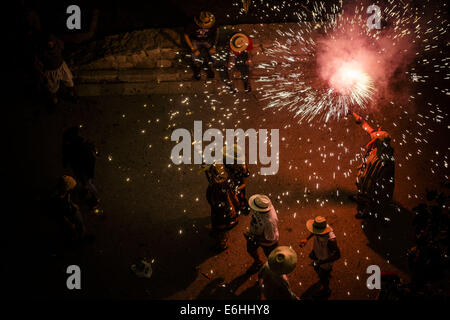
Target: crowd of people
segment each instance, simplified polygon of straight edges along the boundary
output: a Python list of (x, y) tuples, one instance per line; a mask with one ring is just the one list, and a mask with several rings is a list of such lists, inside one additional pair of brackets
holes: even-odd
[[(246, 164), (241, 162), (242, 153), (237, 144), (223, 150), (223, 164), (203, 166), (208, 182), (206, 197), (211, 209), (211, 236), (214, 240), (212, 250), (219, 253), (227, 249), (229, 234), (238, 223), (240, 215), (251, 215), (249, 230), (243, 234), (246, 241), (246, 249), (253, 262), (247, 273), (257, 273), (262, 296), (267, 299), (299, 299), (291, 290), (287, 275), (296, 269), (297, 253), (289, 246), (280, 246), (277, 212), (270, 198), (262, 193), (247, 197), (246, 189), (250, 173)], [(65, 175), (60, 178), (51, 202), (50, 211), (63, 228), (67, 243), (78, 243), (89, 238), (79, 206), (73, 200), (72, 193), (77, 190), (81, 201), (86, 201), (91, 212), (101, 215), (99, 193), (93, 182), (96, 158), (98, 153), (94, 145), (80, 135), (78, 126), (65, 130), (62, 140), (62, 162), (64, 167), (70, 169), (74, 176)], [(241, 32), (235, 33), (228, 39), (225, 45), (219, 46), (219, 28), (212, 13), (203, 10), (184, 31), (184, 38), (189, 49), (194, 79), (199, 80), (203, 68), (208, 78), (214, 78), (216, 71), (231, 93), (236, 92), (229, 74), (235, 68), (240, 72), (246, 92), (251, 91), (250, 79), (251, 53), (253, 46), (251, 37)], [(362, 117), (353, 112), (354, 120), (371, 136), (356, 177), (357, 194), (350, 198), (357, 203), (356, 217), (365, 219), (374, 216), (382, 216), (385, 209), (393, 201), (395, 165), (391, 137), (387, 131), (372, 128)], [(410, 250), (410, 263), (415, 285), (423, 287), (429, 277), (436, 276), (438, 270), (444, 271), (448, 266), (448, 198), (444, 195), (430, 192), (427, 196), (428, 200), (435, 201), (433, 205), (422, 204), (415, 208), (416, 246)], [(47, 89), (51, 101), (55, 106), (59, 101), (58, 93), (62, 82), (67, 87), (71, 98), (77, 101), (72, 74), (63, 57), (64, 44), (52, 34), (43, 32), (38, 19), (31, 12), (27, 12), (27, 32), (30, 64), (33, 68), (33, 77)], [(311, 233), (298, 244), (301, 249), (313, 238), (313, 248), (309, 256), (312, 266), (316, 272), (321, 286), (320, 297), (331, 296), (330, 279), (333, 265), (341, 256), (335, 233), (324, 217), (318, 216), (307, 221), (305, 228)], [(143, 262), (133, 266), (135, 272), (147, 277), (151, 277), (151, 266)], [(257, 252), (261, 247), (264, 258)]]
[[(212, 249), (218, 252), (227, 249), (228, 232), (236, 226), (241, 214), (247, 215), (251, 214), (249, 231), (244, 233), (247, 251), (253, 260), (253, 264), (248, 268), (247, 273), (258, 273), (261, 295), (267, 299), (298, 299), (289, 286), (287, 274), (294, 270), (297, 260), (297, 256), (294, 250), (287, 246), (279, 246), (279, 233), (277, 212), (269, 197), (262, 194), (254, 194), (247, 199), (246, 192), (247, 180), (250, 174), (242, 157), (242, 151), (237, 144), (230, 147), (225, 147), (223, 151), (223, 164), (209, 165), (202, 169), (206, 174), (208, 184), (206, 196), (211, 208), (211, 220), (212, 230), (211, 235), (216, 241)], [(340, 252), (333, 229), (328, 225), (325, 218), (320, 216), (307, 221), (306, 228), (311, 234), (299, 243), (300, 247), (304, 247), (310, 238), (314, 239), (313, 249), (309, 256), (312, 261), (312, 265), (317, 273), (322, 287), (319, 296), (329, 297), (331, 293), (329, 282), (333, 263), (340, 258)], [(261, 247), (267, 261), (263, 260), (258, 251)]]
[(244, 83), (244, 88), (245, 92), (251, 92), (250, 78), (250, 66), (252, 65), (251, 54), (253, 47), (252, 38), (242, 32), (234, 33), (223, 45), (219, 46), (220, 33), (220, 29), (215, 20), (215, 16), (211, 13), (207, 11), (201, 11), (199, 15), (194, 18), (192, 23), (185, 28), (184, 34), (184, 38), (190, 50), (191, 64), (194, 73), (193, 77), (197, 80), (201, 80), (201, 73), (202, 67), (206, 72), (207, 77), (211, 79), (215, 77), (215, 69), (231, 93), (235, 93), (238, 91), (233, 86), (230, 74), (234, 69), (238, 70)]

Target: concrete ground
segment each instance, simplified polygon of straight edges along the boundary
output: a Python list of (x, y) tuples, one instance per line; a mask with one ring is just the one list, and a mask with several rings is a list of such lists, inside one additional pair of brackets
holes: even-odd
[[(249, 94), (211, 94), (204, 92), (188, 94), (115, 97), (83, 97), (77, 105), (64, 100), (52, 113), (27, 97), (12, 109), (12, 116), (21, 116), (20, 126), (8, 123), (15, 134), (8, 137), (7, 145), (12, 155), (4, 172), (12, 181), (10, 190), (19, 191), (11, 217), (20, 227), (10, 227), (4, 235), (7, 247), (3, 270), (8, 276), (5, 285), (13, 297), (104, 298), (133, 299), (251, 299), (256, 297), (255, 274), (249, 278), (243, 274), (252, 261), (246, 252), (243, 233), (249, 226), (250, 217), (242, 216), (237, 227), (230, 232), (229, 250), (216, 255), (211, 250), (209, 207), (205, 198), (207, 182), (198, 165), (174, 165), (170, 159), (171, 148), (176, 144), (169, 139), (174, 128), (186, 128), (192, 132), (194, 120), (203, 120), (203, 128), (280, 129), (280, 170), (275, 176), (260, 176), (259, 165), (250, 165), (251, 177), (248, 183), (248, 194), (263, 193), (270, 196), (278, 212), (281, 245), (291, 245), (298, 254), (298, 266), (289, 277), (293, 291), (304, 298), (309, 297), (317, 280), (308, 257), (312, 243), (301, 249), (297, 243), (308, 234), (304, 222), (318, 215), (326, 216), (337, 237), (343, 256), (335, 264), (331, 281), (332, 294), (330, 299), (375, 299), (378, 291), (366, 288), (366, 268), (370, 265), (379, 265), (382, 271), (393, 271), (408, 279), (406, 251), (412, 245), (411, 208), (423, 201), (425, 189), (436, 188), (448, 178), (448, 144), (445, 138), (448, 133), (446, 114), (437, 114), (437, 109), (429, 107), (428, 102), (439, 104), (443, 96), (431, 88), (419, 96), (415, 93), (419, 88), (409, 84), (410, 97), (400, 102), (389, 96), (378, 99), (377, 110), (373, 109), (367, 114), (374, 125), (380, 125), (392, 135), (396, 162), (395, 206), (387, 224), (373, 219), (363, 224), (354, 218), (356, 206), (346, 197), (356, 191), (354, 184), (357, 167), (369, 138), (352, 119), (333, 120), (327, 123), (318, 121), (300, 124), (287, 112), (263, 109), (264, 105), (256, 91)], [(82, 134), (98, 146), (100, 154), (97, 164), (95, 182), (100, 191), (104, 214), (100, 217), (91, 215), (81, 203), (88, 230), (97, 237), (93, 243), (70, 249), (61, 248), (58, 228), (38, 209), (61, 174), (72, 174), (61, 166), (61, 136), (64, 129), (73, 125), (82, 125)], [(143, 253), (153, 260), (153, 274), (151, 279), (137, 279), (130, 270), (130, 265)], [(82, 272), (82, 290), (74, 292), (66, 289), (66, 267), (72, 264), (80, 265)]]

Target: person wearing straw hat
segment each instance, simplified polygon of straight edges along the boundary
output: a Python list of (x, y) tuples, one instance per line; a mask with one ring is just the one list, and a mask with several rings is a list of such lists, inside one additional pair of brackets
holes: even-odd
[(329, 281), (331, 274), (333, 262), (340, 258), (340, 250), (337, 244), (336, 237), (331, 227), (327, 223), (326, 217), (318, 216), (313, 219), (308, 220), (306, 224), (307, 230), (311, 233), (308, 237), (300, 241), (299, 247), (303, 248), (305, 246), (309, 239), (314, 238), (313, 250), (311, 252), (309, 256), (313, 261), (312, 265), (317, 273), (319, 277), (322, 287), (321, 294), (328, 297), (331, 293), (329, 286)]
[(228, 69), (232, 70), (235, 68), (240, 72), (244, 85), (245, 92), (250, 92), (251, 88), (249, 79), (250, 71), (250, 67), (252, 63), (251, 58), (251, 52), (253, 49), (253, 44), (251, 38), (247, 35), (241, 32), (234, 34), (230, 37), (227, 50), (221, 53), (222, 66), (219, 63), (217, 70), (224, 82), (233, 94), (237, 90), (233, 88)]
[(252, 212), (252, 216), (249, 231), (243, 234), (247, 241), (247, 251), (254, 260), (254, 264), (249, 268), (249, 272), (259, 270), (263, 264), (258, 252), (259, 247), (261, 247), (266, 257), (278, 246), (279, 235), (278, 224), (278, 219), (276, 211), (269, 197), (261, 194), (255, 194), (250, 197), (248, 202)]
[(64, 131), (62, 139), (62, 163), (65, 168), (68, 167), (72, 170), (76, 179), (79, 183), (81, 187), (82, 195), (87, 197), (88, 204), (91, 210), (94, 214), (98, 214), (102, 213), (100, 206), (99, 194), (97, 189), (93, 182), (95, 173), (95, 165), (98, 152), (94, 144), (88, 141), (79, 134), (79, 126), (73, 126)]
[(203, 65), (206, 69), (208, 78), (214, 78), (214, 71), (212, 67), (213, 60), (211, 56), (216, 53), (216, 48), (219, 37), (219, 29), (215, 23), (215, 17), (211, 12), (205, 11), (201, 11), (198, 16), (194, 17), (194, 22), (187, 26), (184, 32), (184, 38), (191, 51), (191, 55), (193, 64), (194, 75), (194, 79), (199, 80), (201, 79), (201, 66)]
[(250, 175), (249, 171), (245, 163), (236, 163), (239, 162), (245, 161), (245, 157), (242, 153), (241, 149), (238, 144), (234, 144), (232, 150), (224, 146), (223, 151), (224, 164), (226, 169), (229, 174), (232, 189), (235, 194), (238, 201), (236, 208), (238, 210), (238, 214), (243, 214), (248, 215), (250, 211), (246, 194), (246, 190), (247, 180)]
[(77, 184), (74, 178), (70, 176), (64, 175), (58, 180), (56, 195), (52, 198), (50, 210), (53, 217), (62, 227), (66, 239), (69, 243), (73, 243), (84, 238), (86, 229), (79, 207), (71, 200), (71, 193), (75, 188)]
[(211, 236), (217, 240), (212, 249), (219, 252), (227, 249), (228, 235), (228, 231), (235, 227), (237, 225), (239, 217), (235, 208), (237, 200), (229, 185), (229, 177), (225, 167), (221, 164), (217, 164), (213, 165), (210, 165), (205, 172), (208, 182), (208, 186), (206, 196), (208, 202), (211, 208), (211, 223), (212, 227)]
[(295, 268), (297, 263), (297, 254), (292, 248), (285, 246), (280, 246), (273, 250), (270, 254), (266, 263), (262, 267), (258, 273), (258, 281), (262, 300), (296, 300), (300, 299), (292, 292), (288, 281), (287, 274), (291, 273)]
[(251, 90), (250, 82), (249, 78), (250, 74), (250, 67), (252, 64), (251, 56), (251, 52), (253, 49), (253, 44), (251, 38), (247, 35), (241, 32), (235, 34), (231, 37), (229, 42), (230, 46), (230, 51), (235, 64), (235, 68), (241, 73), (241, 77), (244, 83), (244, 88), (246, 92), (250, 92)]
[(363, 158), (363, 163), (359, 166), (356, 180), (356, 184), (358, 192), (356, 196), (351, 196), (350, 199), (358, 203), (356, 218), (364, 218), (370, 215), (382, 215), (388, 208), (390, 203), (392, 202), (395, 182), (395, 172), (394, 151), (390, 144), (391, 138), (388, 132), (378, 129), (374, 129), (363, 119), (355, 113), (353, 113), (356, 123), (361, 125), (364, 131), (370, 134), (371, 140), (366, 146), (366, 153)]

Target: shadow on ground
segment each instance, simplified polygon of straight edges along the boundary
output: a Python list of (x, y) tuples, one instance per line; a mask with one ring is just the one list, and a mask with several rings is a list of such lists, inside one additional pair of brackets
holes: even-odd
[(413, 225), (412, 225), (413, 213), (398, 203), (392, 203), (383, 213), (384, 217), (369, 217), (362, 222), (363, 230), (368, 240), (368, 246), (379, 254), (391, 264), (397, 267), (403, 271), (408, 272), (407, 250), (413, 245), (412, 236)]
[(245, 273), (233, 279), (230, 283), (224, 283), (224, 278), (219, 277), (211, 280), (202, 290), (195, 299), (204, 300), (255, 300), (259, 299), (259, 287), (256, 281), (253, 285), (249, 287), (239, 294), (236, 293), (241, 285), (242, 285), (250, 278), (251, 274)]

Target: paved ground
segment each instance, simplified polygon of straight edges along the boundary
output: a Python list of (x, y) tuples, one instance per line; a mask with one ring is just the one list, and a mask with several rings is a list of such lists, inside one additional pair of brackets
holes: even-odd
[[(173, 165), (169, 158), (173, 145), (169, 138), (173, 128), (193, 129), (193, 120), (202, 120), (205, 128), (280, 128), (280, 170), (276, 176), (259, 176), (259, 166), (250, 166), (252, 176), (248, 184), (248, 193), (265, 193), (272, 198), (280, 219), (280, 244), (293, 246), (299, 256), (298, 267), (289, 277), (294, 292), (305, 297), (317, 280), (308, 260), (311, 244), (301, 250), (297, 245), (299, 240), (307, 235), (305, 221), (317, 215), (325, 215), (336, 232), (343, 256), (335, 265), (331, 286), (333, 291), (331, 299), (374, 299), (377, 293), (366, 288), (366, 267), (373, 264), (379, 265), (383, 271), (395, 271), (408, 278), (405, 253), (411, 244), (410, 209), (422, 200), (426, 188), (434, 188), (447, 178), (448, 144), (444, 138), (449, 133), (444, 113), (440, 119), (435, 108), (426, 104), (431, 101), (439, 104), (443, 96), (432, 90), (417, 96), (415, 87), (408, 85), (411, 92), (398, 89), (406, 98), (395, 99), (386, 95), (378, 100), (377, 110), (369, 111), (370, 120), (388, 130), (394, 138), (396, 169), (395, 209), (387, 226), (371, 220), (362, 228), (361, 221), (354, 219), (355, 205), (347, 200), (347, 195), (355, 192), (354, 184), (356, 169), (368, 137), (350, 118), (337, 121), (298, 124), (289, 113), (265, 110), (257, 94), (213, 95), (202, 93), (187, 95), (166, 95), (82, 98), (79, 104), (62, 102), (53, 113), (48, 113), (44, 107), (26, 99), (12, 110), (13, 116), (22, 116), (20, 124), (10, 128), (16, 133), (8, 139), (13, 162), (4, 173), (13, 179), (10, 187), (23, 197), (15, 200), (16, 210), (12, 216), (22, 227), (6, 230), (7, 254), (3, 267), (8, 276), (5, 285), (14, 296), (85, 298), (161, 299), (230, 298), (245, 299), (255, 297), (255, 276), (247, 278), (242, 274), (252, 261), (246, 252), (242, 233), (249, 225), (249, 217), (241, 217), (239, 224), (231, 233), (229, 250), (215, 256), (209, 249), (209, 208), (205, 198), (206, 180), (198, 165)], [(84, 213), (90, 231), (96, 235), (95, 243), (70, 250), (61, 250), (57, 228), (36, 208), (62, 173), (71, 173), (61, 168), (60, 147), (62, 130), (72, 125), (83, 125), (82, 133), (97, 144), (101, 153), (97, 167), (96, 183), (99, 188), (105, 212), (102, 218)], [(129, 267), (142, 251), (154, 260), (152, 278), (147, 280), (136, 279)], [(72, 263), (82, 268), (82, 290), (74, 293), (65, 289), (65, 268)]]

